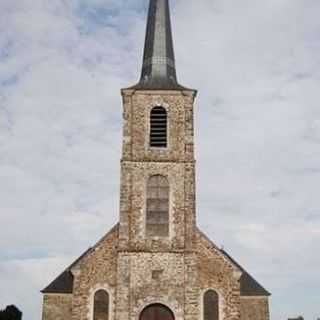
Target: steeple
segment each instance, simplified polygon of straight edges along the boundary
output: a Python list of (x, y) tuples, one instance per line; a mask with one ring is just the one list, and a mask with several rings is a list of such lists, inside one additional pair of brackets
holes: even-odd
[(173, 43), (170, 17), (169, 0), (150, 0), (146, 32), (144, 52), (142, 69), (140, 81), (134, 88), (139, 89), (152, 89), (175, 90), (186, 89), (179, 85), (177, 81)]

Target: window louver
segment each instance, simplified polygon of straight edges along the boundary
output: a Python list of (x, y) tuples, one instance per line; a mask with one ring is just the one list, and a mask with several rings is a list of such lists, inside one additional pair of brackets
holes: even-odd
[(153, 147), (166, 148), (167, 146), (167, 112), (165, 108), (161, 107), (154, 107), (151, 112), (150, 123), (150, 146)]

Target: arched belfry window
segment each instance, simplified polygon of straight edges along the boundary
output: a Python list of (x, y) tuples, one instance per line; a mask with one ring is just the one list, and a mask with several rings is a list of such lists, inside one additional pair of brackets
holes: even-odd
[(219, 296), (217, 292), (213, 290), (209, 289), (211, 290), (206, 291), (203, 297), (203, 320), (219, 320)]
[(93, 316), (93, 320), (109, 320), (109, 295), (107, 291), (103, 290), (99, 290), (95, 293), (94, 298)]
[(147, 193), (146, 216), (146, 235), (150, 237), (165, 237), (169, 235), (169, 183), (166, 177), (160, 175), (156, 175), (149, 178), (147, 185)]
[(156, 106), (158, 107), (154, 107), (151, 111), (150, 120), (150, 147), (166, 148), (167, 146), (167, 126), (168, 128), (167, 119), (167, 113), (166, 109), (160, 106)]

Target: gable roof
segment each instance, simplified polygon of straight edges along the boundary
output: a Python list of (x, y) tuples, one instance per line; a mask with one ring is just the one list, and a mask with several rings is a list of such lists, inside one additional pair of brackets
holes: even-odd
[(198, 228), (197, 229), (199, 233), (205, 240), (209, 242), (212, 247), (218, 251), (228, 260), (239, 270), (243, 273), (242, 274), (239, 281), (240, 281), (240, 295), (243, 296), (269, 296), (272, 294), (269, 292), (261, 285), (233, 258), (225, 251), (222, 249), (218, 248), (216, 244), (202, 231)]
[(74, 277), (71, 271), (73, 267), (77, 265), (80, 261), (93, 251), (99, 244), (111, 234), (115, 231), (117, 230), (119, 224), (117, 224), (106, 234), (92, 247), (91, 247), (86, 251), (67, 268), (54, 280), (45, 288), (41, 291), (44, 294), (72, 294), (73, 292), (73, 285)]
[(222, 249), (219, 251), (223, 254), (234, 264), (242, 271), (242, 274), (240, 278), (240, 292), (241, 296), (269, 296), (272, 294), (269, 292), (261, 285), (240, 265), (225, 251)]
[[(117, 225), (109, 231), (94, 247), (90, 248), (85, 252), (76, 260), (65, 270), (52, 282), (44, 289), (41, 292), (44, 294), (73, 294), (73, 283), (74, 277), (71, 271), (72, 268), (76, 265), (86, 256), (91, 252), (111, 233), (119, 226)], [(198, 231), (208, 242), (231, 262), (237, 268), (242, 272), (240, 279), (240, 292), (241, 296), (268, 296), (272, 295), (249, 274), (249, 273), (224, 250), (217, 247), (202, 231), (198, 229)]]
[(62, 273), (51, 283), (45, 288), (40, 291), (44, 294), (56, 293), (63, 294), (72, 294), (73, 292), (73, 278), (74, 278), (70, 270), (67, 269)]
[(76, 260), (65, 270), (53, 281), (45, 288), (41, 291), (42, 293), (46, 294), (53, 293), (68, 294), (72, 294), (73, 292), (73, 283), (74, 277), (71, 271), (72, 267), (73, 267), (93, 249), (91, 248), (90, 248), (84, 253)]

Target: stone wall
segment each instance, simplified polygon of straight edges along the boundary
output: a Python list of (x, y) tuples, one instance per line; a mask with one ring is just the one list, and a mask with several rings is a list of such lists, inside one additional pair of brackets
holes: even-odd
[[(193, 106), (195, 93), (192, 91), (183, 92), (179, 91), (143, 91), (123, 90), (123, 146), (122, 159), (126, 161), (153, 161), (157, 162), (162, 161), (194, 161), (193, 138), (194, 133), (193, 116)], [(168, 147), (164, 149), (154, 148), (149, 148), (150, 115), (152, 108), (159, 105), (167, 109), (168, 121)]]
[(199, 284), (202, 296), (206, 290), (211, 289), (215, 290), (219, 296), (219, 304), (221, 319), (228, 320), (240, 320), (240, 285), (239, 280), (242, 273), (224, 256), (221, 253), (214, 245), (199, 232), (198, 231), (197, 242), (197, 260), (199, 276)]
[[(193, 110), (194, 92), (190, 91), (183, 92), (177, 91), (143, 91), (123, 90), (123, 97), (124, 108), (123, 147), (121, 174), (120, 213), (120, 249), (125, 250), (151, 250), (155, 251), (164, 250), (184, 250), (193, 240), (195, 224), (195, 167), (193, 141)], [(166, 239), (146, 239), (144, 228), (145, 224), (146, 186), (149, 176), (159, 174), (166, 176), (170, 183), (170, 237)], [(149, 142), (150, 118), (151, 108), (160, 105), (167, 109), (168, 119), (168, 148), (149, 148)]]
[(43, 298), (43, 310), (42, 319), (45, 320), (71, 320), (72, 318), (72, 294), (45, 294)]
[(268, 320), (270, 319), (269, 312), (269, 307), (268, 298), (266, 297), (241, 297), (241, 320)]
[[(130, 189), (129, 194), (122, 195), (127, 201), (121, 200), (121, 206), (122, 212), (125, 217), (126, 223), (129, 230), (128, 234), (127, 241), (122, 247), (123, 250), (144, 250), (148, 251), (179, 250), (184, 250), (185, 244), (191, 242), (185, 241), (185, 235), (192, 236), (194, 225), (193, 211), (194, 199), (194, 183), (193, 185), (194, 166), (181, 163), (175, 163), (163, 162), (159, 163), (149, 162), (145, 163), (137, 162), (122, 162), (122, 187), (124, 191)], [(170, 201), (169, 216), (170, 226), (169, 237), (155, 239), (150, 237), (146, 237), (145, 227), (146, 223), (146, 190), (148, 179), (153, 175), (159, 174), (167, 177), (170, 185)]]
[(203, 305), (202, 300), (204, 292), (209, 289), (213, 289), (219, 294), (220, 314), (221, 320), (269, 320), (268, 297), (241, 297), (239, 281), (241, 273), (205, 236), (198, 231), (194, 242), (192, 251), (170, 252), (119, 251), (117, 245), (118, 229), (115, 228), (95, 246), (93, 250), (78, 263), (72, 270), (75, 276), (74, 291), (73, 295), (62, 295), (52, 294), (44, 296), (43, 320), (92, 320), (93, 303), (93, 297), (96, 290), (101, 289), (107, 290), (110, 296), (110, 320), (137, 320), (142, 310), (147, 306), (153, 303), (163, 303), (174, 312), (176, 320), (202, 320)]
[(72, 310), (72, 320), (83, 320), (92, 319), (93, 307), (93, 300), (95, 292), (100, 289), (104, 289), (109, 293), (110, 299), (110, 318), (114, 320), (115, 292), (117, 273), (117, 260), (118, 226), (116, 226), (94, 247), (92, 251), (79, 262), (72, 270), (74, 277), (74, 286)]
[(118, 266), (119, 264), (117, 301), (119, 302), (117, 316), (117, 320), (139, 319), (140, 312), (147, 306), (154, 303), (161, 303), (167, 305), (174, 313), (177, 320), (183, 320), (184, 312), (184, 299), (185, 295), (184, 286), (185, 279), (184, 274), (184, 254), (178, 253), (150, 253), (142, 252), (140, 253), (124, 253), (119, 255)]

